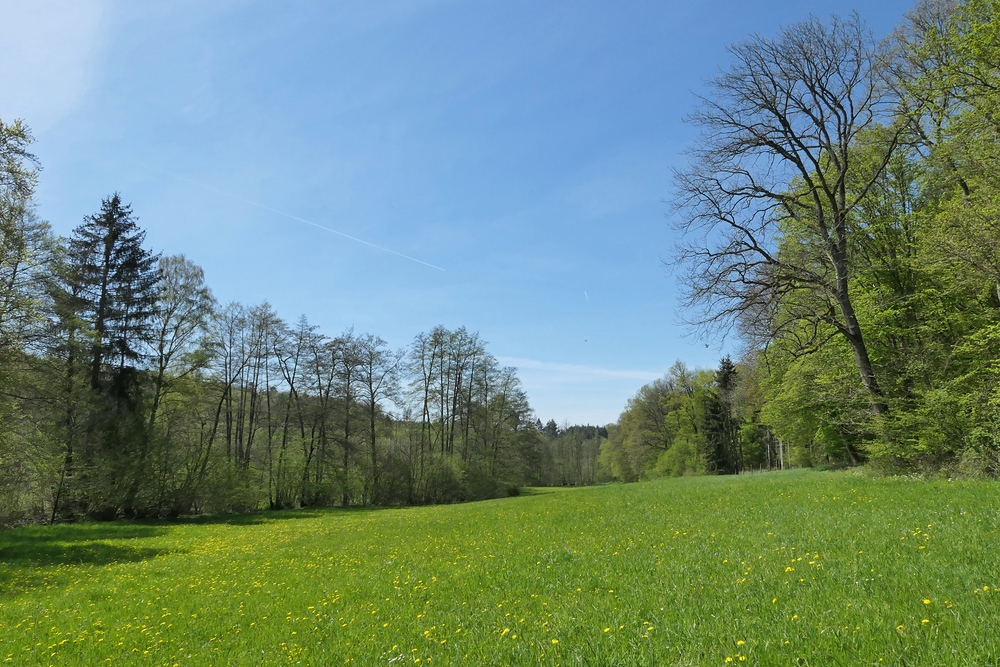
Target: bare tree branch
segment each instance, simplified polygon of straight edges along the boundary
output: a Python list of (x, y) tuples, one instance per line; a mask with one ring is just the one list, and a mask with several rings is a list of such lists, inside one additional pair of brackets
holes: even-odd
[[(886, 58), (856, 13), (845, 19), (834, 17), (826, 24), (815, 18), (783, 29), (776, 39), (757, 36), (731, 47), (732, 66), (711, 82), (711, 94), (700, 99), (700, 108), (688, 118), (703, 131), (698, 146), (690, 151), (691, 167), (675, 173), (677, 228), (686, 234), (676, 253), (687, 289), (685, 303), (694, 326), (727, 333), (737, 326), (742, 334), (766, 344), (781, 338), (803, 353), (815, 349), (833, 333), (847, 338), (876, 413), (887, 411), (848, 289), (852, 273), (853, 215), (881, 177), (897, 147), (900, 131), (892, 121), (895, 97), (883, 80)], [(880, 132), (876, 160), (854, 160), (853, 149), (862, 138)]]

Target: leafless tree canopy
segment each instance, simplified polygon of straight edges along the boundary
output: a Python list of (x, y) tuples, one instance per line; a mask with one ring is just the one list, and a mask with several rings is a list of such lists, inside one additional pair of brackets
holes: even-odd
[[(895, 133), (887, 123), (894, 99), (883, 82), (881, 49), (856, 13), (847, 19), (811, 20), (784, 28), (775, 39), (756, 36), (731, 48), (732, 66), (711, 82), (711, 94), (700, 99), (700, 108), (688, 119), (703, 130), (698, 146), (690, 151), (690, 168), (676, 174), (678, 226), (686, 235), (677, 252), (688, 290), (686, 304), (693, 324), (725, 332), (738, 325), (744, 334), (766, 342), (780, 335), (797, 337), (802, 351), (813, 348), (825, 331), (846, 336), (852, 347), (865, 385), (876, 397), (880, 394), (849, 295), (851, 216), (883, 171), (896, 145)], [(878, 135), (876, 159), (856, 160), (852, 149), (863, 137)]]

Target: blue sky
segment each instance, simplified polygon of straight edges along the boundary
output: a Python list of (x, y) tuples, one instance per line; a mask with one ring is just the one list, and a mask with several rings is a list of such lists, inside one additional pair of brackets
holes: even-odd
[(845, 1), (563, 2), (404, 0), (353, 2), (118, 1), (0, 2), (0, 119), (24, 118), (33, 129), (43, 170), (37, 194), (40, 215), (65, 236), (115, 190), (132, 203), (151, 249), (185, 256), (202, 266), (218, 301), (269, 302), (290, 322), (304, 314), (330, 336), (352, 326), (401, 347), (436, 324), (478, 331), (500, 361), (516, 367), (540, 419), (599, 424), (614, 421), (634, 391), (680, 359), (692, 366), (712, 367), (738, 342), (692, 339), (680, 322), (675, 281), (664, 265), (675, 241), (668, 221), (672, 168), (682, 166), (694, 131), (682, 121), (709, 77), (727, 64), (726, 46), (755, 32), (772, 35), (778, 25), (859, 8), (878, 36), (888, 33), (912, 3), (886, 0), (863, 7)]

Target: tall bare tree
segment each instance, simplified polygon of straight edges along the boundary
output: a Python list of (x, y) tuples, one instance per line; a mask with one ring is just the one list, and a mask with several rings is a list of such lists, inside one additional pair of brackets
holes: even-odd
[(362, 386), (361, 393), (362, 401), (367, 418), (369, 454), (371, 461), (369, 500), (373, 502), (379, 501), (381, 471), (377, 432), (377, 422), (383, 411), (384, 401), (398, 399), (403, 352), (391, 350), (382, 338), (369, 334), (358, 338), (359, 378)]
[(159, 279), (157, 306), (153, 319), (154, 338), (153, 347), (154, 378), (148, 426), (150, 437), (155, 426), (158, 411), (164, 395), (169, 391), (171, 382), (202, 368), (208, 363), (207, 354), (197, 354), (214, 306), (214, 299), (209, 288), (205, 285), (203, 269), (188, 260), (182, 255), (160, 258), (158, 265)]
[[(711, 82), (711, 92), (689, 120), (702, 129), (702, 138), (691, 152), (691, 168), (677, 173), (679, 228), (687, 234), (677, 257), (686, 268), (687, 304), (695, 308), (695, 324), (727, 328), (737, 325), (765, 342), (794, 337), (799, 352), (809, 352), (829, 336), (841, 335), (847, 340), (876, 414), (888, 411), (851, 296), (853, 234), (857, 231), (856, 211), (884, 170), (896, 148), (899, 131), (890, 123), (893, 98), (883, 82), (883, 62), (879, 47), (857, 14), (845, 19), (834, 17), (825, 23), (815, 18), (782, 29), (775, 39), (757, 36), (731, 47), (732, 66)], [(874, 146), (863, 160), (855, 160), (854, 147), (863, 141)]]

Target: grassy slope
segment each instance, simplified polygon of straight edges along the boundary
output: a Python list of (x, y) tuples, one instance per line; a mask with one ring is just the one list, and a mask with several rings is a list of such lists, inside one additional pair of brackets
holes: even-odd
[(872, 480), (841, 473), (795, 472), (735, 478), (698, 478), (561, 491), (465, 505), (379, 510), (289, 512), (220, 520), (35, 527), (0, 534), (0, 663), (181, 665), (274, 664), (416, 664), (706, 665), (963, 664), (994, 664), (1000, 661), (1000, 515), (1000, 487), (996, 484)]

